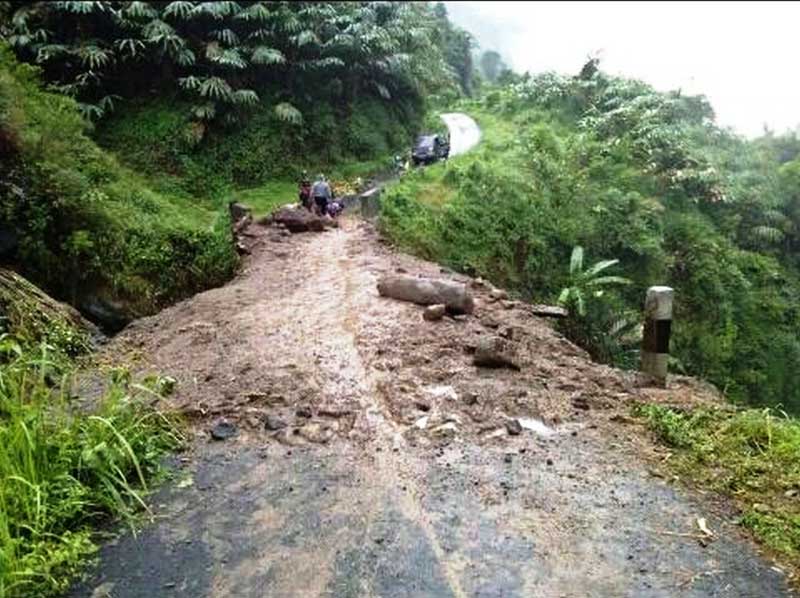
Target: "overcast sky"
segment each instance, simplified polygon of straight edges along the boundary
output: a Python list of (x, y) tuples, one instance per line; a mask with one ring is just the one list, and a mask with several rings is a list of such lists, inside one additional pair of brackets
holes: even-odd
[(576, 75), (589, 54), (600, 51), (601, 68), (610, 73), (641, 79), (662, 90), (681, 88), (687, 93), (704, 93), (715, 108), (718, 122), (748, 136), (762, 134), (764, 124), (779, 132), (800, 126), (800, 2), (446, 2), (452, 20), (475, 34), (482, 48), (498, 50), (515, 71), (533, 73), (549, 70)]

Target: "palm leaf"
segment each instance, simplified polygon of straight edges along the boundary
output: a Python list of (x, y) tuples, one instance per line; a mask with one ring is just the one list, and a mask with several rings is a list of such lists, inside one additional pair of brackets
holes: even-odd
[(262, 65), (277, 64), (282, 64), (286, 61), (283, 53), (276, 49), (263, 46), (258, 46), (253, 51), (251, 57), (251, 63)]
[(240, 89), (233, 92), (232, 97), (232, 101), (234, 104), (247, 105), (252, 105), (258, 102), (259, 98), (256, 92), (252, 90), (248, 89)]
[(187, 18), (195, 8), (195, 3), (190, 1), (180, 0), (171, 2), (166, 6), (163, 12), (163, 15), (168, 17)]
[(584, 274), (587, 277), (592, 277), (606, 269), (619, 263), (619, 259), (613, 259), (611, 260), (603, 260), (598, 262), (594, 264), (585, 271)]
[(612, 284), (631, 284), (631, 281), (629, 279), (619, 276), (606, 276), (602, 277), (594, 278), (586, 282), (586, 286), (602, 286)]
[(276, 105), (274, 109), (275, 114), (280, 120), (294, 124), (301, 124), (303, 120), (302, 114), (298, 109), (288, 102), (283, 102)]
[(574, 275), (578, 273), (582, 270), (583, 258), (584, 252), (582, 246), (575, 246), (572, 252), (570, 262), (570, 274)]

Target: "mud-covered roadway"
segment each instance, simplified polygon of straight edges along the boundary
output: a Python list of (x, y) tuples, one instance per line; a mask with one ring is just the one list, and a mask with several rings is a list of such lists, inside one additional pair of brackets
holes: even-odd
[[(433, 265), (391, 251), (367, 223), (346, 217), (338, 230), (294, 235), (270, 226), (251, 225), (246, 240), (252, 252), (236, 280), (133, 324), (108, 347), (109, 355), (126, 355), (138, 368), (173, 375), (179, 382), (169, 406), (182, 409), (196, 434), (192, 450), (177, 465), (177, 478), (153, 498), (154, 523), (103, 548), (98, 569), (71, 595), (102, 597), (382, 597), (787, 596), (784, 577), (709, 504), (668, 485), (639, 454), (647, 444), (640, 429), (626, 417), (632, 400), (687, 402), (708, 399), (696, 384), (678, 379), (667, 392), (640, 388), (632, 377), (593, 363), (520, 302), (490, 300), (489, 289)], [(377, 296), (377, 277), (398, 271), (461, 280), (472, 286), (478, 300), (475, 315), (424, 322), (421, 307)], [(470, 355), (478, 338), (489, 333), (511, 338), (522, 347), (522, 370), (476, 368)], [(212, 441), (207, 430), (223, 418), (237, 426), (236, 438)], [(526, 427), (511, 436), (506, 422), (519, 417)], [(702, 516), (715, 536), (705, 538), (696, 525)]]

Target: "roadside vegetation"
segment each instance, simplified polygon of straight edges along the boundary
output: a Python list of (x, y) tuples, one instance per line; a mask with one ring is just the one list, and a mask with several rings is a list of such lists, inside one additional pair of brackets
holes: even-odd
[(169, 380), (155, 379), (134, 385), (124, 371), (118, 370), (100, 398), (74, 397), (71, 390), (73, 367), (63, 348), (43, 341), (29, 342), (6, 333), (0, 335), (0, 504), (0, 597), (56, 596), (64, 592), (97, 547), (97, 527), (119, 518), (131, 524), (148, 509), (144, 500), (151, 481), (163, 473), (161, 457), (180, 446), (182, 438), (174, 420), (151, 406), (156, 397), (169, 390)]
[(478, 100), (463, 99), (457, 107), (475, 117), (483, 130), (483, 140), (477, 150), (443, 164), (411, 172), (385, 196), (382, 219), (383, 230), (402, 248), (487, 279), (535, 302), (557, 302), (563, 290), (573, 286), (570, 263), (574, 247), (581, 246), (586, 263), (620, 260), (603, 274), (630, 280), (632, 284), (613, 284), (584, 295), (584, 309), (574, 309), (563, 331), (590, 351), (594, 358), (627, 367), (637, 364), (636, 337), (646, 287), (662, 283), (676, 288), (671, 370), (710, 380), (736, 403), (778, 407), (800, 413), (800, 310), (797, 256), (800, 190), (800, 137), (769, 135), (750, 142), (714, 125), (713, 111), (704, 98), (657, 92), (642, 82), (606, 75), (591, 62), (575, 78), (548, 73), (518, 79), (488, 91)]
[(739, 522), (776, 556), (777, 561), (789, 569), (795, 580), (800, 572), (800, 423), (795, 419), (769, 408), (741, 410), (711, 408), (688, 411), (657, 405), (639, 405), (634, 411), (654, 433), (657, 439), (669, 449), (668, 457), (663, 462), (666, 468), (683, 481), (730, 498), (740, 513)]

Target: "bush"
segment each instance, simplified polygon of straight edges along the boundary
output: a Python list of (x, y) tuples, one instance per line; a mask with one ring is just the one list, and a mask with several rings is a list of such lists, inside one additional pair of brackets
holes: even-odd
[[(224, 211), (208, 200), (192, 200), (184, 193), (173, 195), (153, 190), (143, 179), (121, 165), (88, 137), (73, 100), (41, 90), (35, 68), (17, 63), (6, 49), (0, 46), (0, 130), (10, 146), (0, 159), (0, 231), (9, 242), (2, 248), (6, 261), (16, 264), (21, 272), (55, 295), (80, 305), (82, 298), (99, 294), (123, 303), (131, 314), (150, 313), (167, 302), (227, 280), (236, 265), (236, 258)], [(142, 129), (150, 151), (161, 146), (154, 139), (164, 137), (171, 126), (163, 111), (156, 125)], [(143, 155), (133, 153), (134, 158), (144, 160)]]
[[(160, 457), (180, 444), (181, 439), (173, 423), (163, 414), (147, 406), (154, 393), (143, 386), (130, 386), (123, 382), (113, 383), (103, 397), (89, 405), (77, 405), (68, 390), (69, 364), (63, 361), (55, 349), (45, 344), (26, 348), (5, 334), (0, 339), (0, 527), (0, 595), (13, 597), (57, 595), (65, 591), (87, 557), (94, 553), (93, 528), (110, 517), (120, 517), (132, 523), (135, 513), (147, 508), (143, 499), (149, 481), (160, 473)], [(52, 381), (60, 376), (65, 376), (60, 386)]]

